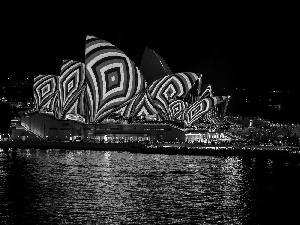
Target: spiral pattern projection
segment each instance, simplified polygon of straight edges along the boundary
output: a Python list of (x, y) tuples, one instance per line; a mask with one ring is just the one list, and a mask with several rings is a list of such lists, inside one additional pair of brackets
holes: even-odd
[(214, 97), (209, 97), (198, 101), (189, 106), (187, 110), (185, 112), (184, 117), (185, 121), (184, 121), (186, 126), (191, 126), (195, 123), (206, 113), (212, 108), (216, 106), (222, 102), (226, 99), (228, 99), (228, 96), (216, 96)]
[(85, 65), (80, 62), (72, 60), (64, 60), (62, 64), (61, 71), (59, 78), (59, 86), (58, 113), (57, 118), (61, 119), (65, 119), (66, 115), (71, 114), (77, 114), (85, 117), (84, 105), (84, 101), (85, 79)]
[(170, 119), (168, 102), (170, 98), (183, 97), (186, 95), (198, 77), (199, 75), (195, 73), (190, 72), (187, 72), (183, 73), (177, 73), (167, 76), (155, 81), (152, 85), (149, 86), (149, 92), (151, 97), (156, 103), (156, 107), (158, 107), (160, 112), (160, 116), (164, 119), (168, 120)]
[[(187, 126), (192, 125), (208, 112), (207, 116), (202, 118), (206, 121), (212, 121), (215, 116), (215, 107), (228, 97), (224, 96), (214, 97), (210, 85), (202, 84), (202, 75), (197, 73), (190, 72), (176, 73), (155, 80), (149, 87), (140, 71), (124, 52), (123, 52), (110, 43), (106, 41), (93, 36), (86, 36), (85, 63), (72, 60), (64, 60), (62, 64), (61, 71), (59, 76), (49, 75), (40, 75), (34, 78), (34, 87), (35, 110), (42, 112), (52, 113), (56, 118), (61, 119), (75, 120), (87, 123), (98, 123), (113, 113), (118, 114), (126, 118), (142, 116), (158, 115), (161, 120), (177, 120), (184, 121)], [(161, 58), (154, 52), (157, 66), (161, 62)]]
[(118, 107), (117, 108), (113, 113), (118, 114), (124, 117), (125, 118), (130, 118), (132, 114), (132, 113), (134, 110), (135, 104), (140, 97), (140, 94), (139, 94), (135, 96), (128, 101), (124, 103)]
[(188, 107), (188, 103), (184, 101), (177, 99), (170, 99), (169, 102), (169, 108), (171, 120), (184, 120), (184, 110)]
[(87, 36), (86, 41), (85, 59), (86, 71), (87, 94), (89, 101), (89, 105), (93, 107), (90, 109), (89, 122), (99, 122), (112, 112), (114, 111), (116, 107), (130, 99), (142, 90), (144, 85), (143, 77), (139, 70), (135, 65), (123, 52), (107, 41), (91, 36)]
[(33, 90), (34, 94), (34, 109), (37, 111), (44, 111), (49, 112), (54, 114), (55, 110), (57, 109), (56, 105), (58, 96), (58, 76), (52, 75), (39, 75), (35, 77), (34, 78)]
[(148, 92), (148, 89), (144, 89), (144, 90), (135, 96), (127, 102), (121, 105), (114, 113), (117, 114), (121, 115), (126, 118), (136, 117), (138, 116), (142, 116), (157, 115), (158, 113), (157, 109), (156, 109), (154, 101), (153, 101)]
[(222, 120), (222, 118), (225, 113), (228, 102), (228, 101), (226, 98), (224, 101), (208, 110), (208, 112), (203, 115), (199, 120), (199, 123), (206, 124), (219, 124)]
[(155, 104), (150, 95), (148, 91), (148, 89), (146, 89), (146, 90), (142, 92), (138, 98), (136, 99), (133, 112), (131, 114), (132, 117), (141, 116), (157, 115), (158, 113), (158, 111), (156, 109)]
[(204, 99), (209, 97), (213, 97), (213, 93), (212, 90), (211, 85), (206, 84), (202, 86), (200, 93), (201, 93), (199, 97), (199, 100)]

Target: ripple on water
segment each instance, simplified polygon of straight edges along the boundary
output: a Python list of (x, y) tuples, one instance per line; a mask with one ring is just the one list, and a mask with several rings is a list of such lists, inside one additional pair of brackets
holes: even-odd
[[(246, 160), (239, 157), (194, 156), (133, 154), (126, 152), (118, 152), (74, 151), (53, 149), (49, 150), (30, 149), (24, 150), (19, 149), (15, 152), (0, 152), (0, 223), (7, 224), (22, 224), (17, 222), (21, 220), (26, 224), (66, 224), (81, 223), (89, 224), (97, 221), (101, 224), (118, 224), (122, 222), (126, 224), (170, 224), (174, 223), (183, 224), (194, 223), (199, 224), (242, 224), (252, 222), (260, 215), (256, 207), (260, 205), (261, 197), (258, 191), (265, 187), (261, 183), (259, 172), (264, 172), (264, 176), (274, 182), (274, 168), (277, 164), (267, 159), (264, 167), (260, 167), (257, 159)], [(276, 189), (276, 184), (270, 184), (269, 189)], [(282, 168), (288, 168), (290, 164), (283, 164)], [(300, 173), (297, 167), (296, 173)]]

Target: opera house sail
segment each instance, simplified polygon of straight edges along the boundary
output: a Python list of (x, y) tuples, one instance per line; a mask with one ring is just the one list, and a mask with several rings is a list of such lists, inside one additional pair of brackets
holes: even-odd
[(152, 83), (156, 80), (168, 75), (170, 75), (173, 73), (163, 58), (153, 50), (147, 47), (146, 47), (143, 54), (140, 65), (140, 69), (144, 76), (147, 77), (147, 82)]
[(58, 112), (56, 116), (59, 119), (73, 118), (77, 118), (77, 119), (81, 118), (81, 121), (85, 121), (84, 119), (86, 115), (84, 101), (84, 92), (86, 87), (85, 80), (85, 65), (80, 62), (72, 60), (64, 60), (62, 64), (61, 71), (59, 78), (59, 85)]
[(150, 96), (149, 92), (147, 88), (144, 89), (144, 90), (135, 96), (127, 102), (119, 107), (120, 108), (114, 112), (121, 115), (125, 118), (129, 118), (141, 116), (146, 116), (157, 115), (158, 113), (155, 104), (153, 100)]
[(155, 101), (158, 108), (160, 112), (160, 115), (163, 119), (168, 120), (170, 119), (168, 102), (169, 98), (184, 97), (192, 86), (195, 81), (198, 77), (198, 74), (190, 72), (186, 72), (184, 73), (176, 73), (162, 78), (153, 82), (154, 83), (149, 86), (149, 91), (151, 98)]
[(86, 71), (87, 94), (90, 108), (89, 111), (89, 122), (97, 122), (102, 120), (113, 111), (119, 105), (126, 102), (142, 90), (144, 84), (143, 77), (139, 70), (131, 60), (120, 50), (110, 43), (92, 36), (87, 36), (86, 41), (85, 59)]
[(203, 116), (212, 108), (218, 105), (222, 102), (228, 99), (228, 96), (218, 96), (214, 97), (210, 97), (198, 100), (198, 101), (189, 106), (185, 113), (184, 117), (186, 126), (191, 126), (198, 120)]
[[(162, 58), (153, 50), (146, 48), (141, 61), (141, 71), (125, 53), (109, 42), (93, 36), (86, 36), (85, 45), (85, 61), (81, 62), (69, 59), (63, 60), (59, 75), (40, 75), (34, 78), (33, 90), (35, 103), (34, 108), (31, 113), (47, 115), (53, 117), (53, 124), (59, 124), (63, 121), (75, 121), (82, 125), (78, 128), (71, 128), (79, 134), (86, 130), (86, 135), (91, 135), (90, 128), (85, 127), (91, 124), (106, 124), (108, 120), (116, 115), (123, 120), (138, 118), (155, 118), (158, 125), (184, 125), (180, 129), (188, 128), (200, 124), (216, 124), (220, 123), (225, 114), (229, 96), (213, 96), (211, 85), (203, 83), (203, 75), (199, 73), (189, 72), (172, 73), (170, 69)], [(45, 125), (43, 130), (30, 127), (31, 122), (23, 124), (31, 131), (46, 136)], [(65, 128), (61, 129), (53, 127), (51, 131), (58, 138), (60, 130), (69, 130)], [(65, 137), (72, 134), (73, 130), (70, 134), (64, 133)], [(96, 135), (96, 127), (93, 134)], [(146, 137), (148, 133), (142, 133)], [(157, 128), (153, 130), (162, 130)]]
[(56, 105), (58, 96), (58, 77), (54, 75), (39, 75), (35, 77), (34, 78), (34, 83), (33, 87), (34, 97), (34, 110), (37, 111), (42, 111), (53, 114), (56, 109), (57, 109)]

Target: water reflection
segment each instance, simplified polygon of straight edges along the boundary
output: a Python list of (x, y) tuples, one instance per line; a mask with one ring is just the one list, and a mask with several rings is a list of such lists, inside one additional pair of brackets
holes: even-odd
[(232, 219), (231, 224), (241, 224), (244, 222), (242, 221), (243, 217), (242, 216), (238, 217), (232, 215), (237, 214), (244, 215), (244, 209), (245, 205), (244, 205), (242, 189), (241, 189), (245, 184), (242, 176), (243, 170), (243, 163), (241, 157), (227, 157), (222, 164), (221, 172), (224, 177), (221, 183), (222, 187), (223, 194), (221, 202), (224, 208), (227, 208), (227, 214), (222, 215)]
[[(263, 223), (266, 216), (271, 221), (276, 221), (281, 214), (272, 215), (269, 211), (279, 208), (279, 204), (287, 204), (286, 197), (293, 203), (299, 202), (299, 185), (296, 181), (300, 173), (300, 165), (266, 159), (233, 157), (194, 156), (133, 154), (124, 152), (73, 151), (53, 149), (49, 150), (21, 149), (14, 151), (0, 151), (0, 224), (90, 224), (96, 222), (100, 224), (173, 224), (252, 224)], [(291, 198), (291, 194), (285, 194), (287, 189), (297, 197)]]

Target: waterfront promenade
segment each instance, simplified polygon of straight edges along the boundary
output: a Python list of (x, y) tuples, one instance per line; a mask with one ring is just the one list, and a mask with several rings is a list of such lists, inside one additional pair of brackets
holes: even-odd
[(40, 141), (4, 141), (0, 142), (0, 148), (31, 148), (52, 149), (60, 149), (81, 150), (100, 150), (98, 151), (105, 150), (125, 150), (131, 148), (138, 148), (144, 146), (144, 144), (138, 143), (106, 143), (84, 142), (60, 142)]
[(109, 151), (125, 151), (133, 153), (156, 154), (167, 154), (190, 155), (203, 155), (226, 156), (245, 156), (254, 157), (277, 158), (288, 159), (300, 161), (300, 151), (299, 147), (287, 146), (267, 146), (247, 145), (243, 144), (237, 145), (209, 145), (199, 144), (177, 143), (157, 143), (153, 144), (137, 143), (104, 143), (82, 142), (58, 142), (36, 141), (2, 141), (0, 144), (0, 148), (5, 149), (14, 149), (23, 148), (29, 149), (33, 148), (46, 149), (56, 149), (79, 150)]

